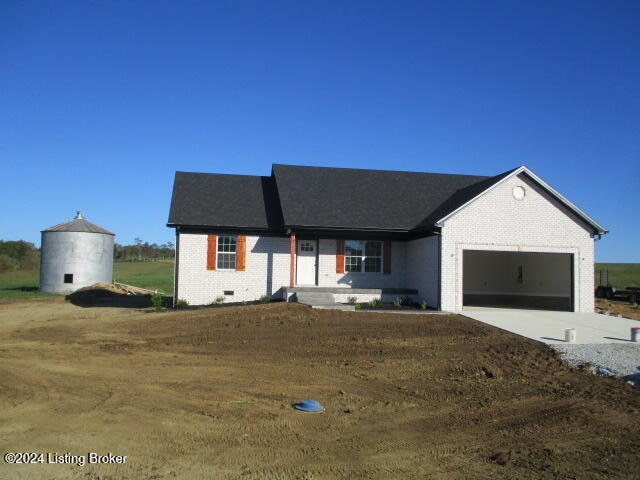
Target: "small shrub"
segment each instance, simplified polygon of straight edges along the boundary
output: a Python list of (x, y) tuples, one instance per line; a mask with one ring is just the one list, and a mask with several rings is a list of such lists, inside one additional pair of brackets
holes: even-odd
[(420, 309), (425, 310), (428, 308), (428, 304), (426, 300), (423, 300), (420, 304)]
[(382, 305), (382, 301), (380, 298), (376, 298), (369, 301), (368, 304), (371, 307), (376, 307)]
[(404, 299), (401, 297), (396, 297), (393, 303), (395, 307), (400, 307), (403, 305)]
[(184, 299), (179, 299), (176, 305), (177, 309), (183, 309), (188, 307), (189, 305), (188, 301)]
[(216, 297), (213, 303), (217, 305), (224, 303), (225, 299), (225, 297), (223, 296), (220, 296)]
[(353, 296), (351, 296), (347, 298), (347, 303), (352, 304), (356, 304), (357, 302), (357, 297)]
[(156, 291), (151, 297), (151, 301), (155, 311), (161, 311), (163, 307), (163, 295)]
[(361, 305), (359, 303), (355, 303), (354, 306), (355, 309), (357, 310), (361, 309)]
[(271, 296), (267, 294), (265, 294), (260, 297), (258, 301), (261, 303), (269, 303), (271, 300)]

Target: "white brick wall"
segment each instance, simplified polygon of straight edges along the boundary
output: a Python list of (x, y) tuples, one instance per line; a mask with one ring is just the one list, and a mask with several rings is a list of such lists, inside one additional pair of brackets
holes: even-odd
[[(523, 176), (509, 179), (448, 219), (442, 229), (441, 289), (443, 310), (462, 310), (462, 295), (463, 249), (568, 253), (574, 254), (574, 295), (576, 311), (593, 312), (593, 298), (594, 244), (589, 232), (571, 215), (562, 210), (549, 198), (547, 194)], [(519, 201), (513, 198), (512, 190), (515, 185), (523, 186), (527, 192), (525, 198)]]
[(185, 299), (192, 305), (210, 304), (226, 290), (234, 290), (234, 295), (225, 297), (226, 302), (253, 301), (268, 293), (274, 295), (280, 288), (289, 284), (289, 239), (281, 237), (268, 237), (246, 236), (246, 269), (242, 272), (230, 270), (207, 270), (207, 234), (181, 233), (179, 238), (178, 283), (178, 299)]
[[(224, 290), (234, 290), (234, 295), (225, 297), (226, 301), (252, 301), (267, 293), (276, 295), (281, 287), (289, 285), (289, 238), (247, 236), (247, 249), (246, 268), (244, 272), (224, 270), (215, 270), (211, 271), (206, 269), (207, 253), (207, 234), (181, 233), (179, 241), (178, 282), (178, 299), (183, 299), (194, 305), (211, 304), (218, 296), (224, 296)], [(336, 274), (335, 270), (336, 240), (322, 238), (319, 242), (319, 286), (326, 287), (371, 288), (415, 288), (405, 283), (405, 270), (406, 244), (402, 242), (392, 242), (392, 257), (391, 274), (358, 274), (354, 273)], [(270, 280), (269, 271), (273, 274)]]
[(406, 246), (406, 256), (408, 260), (406, 263), (406, 280), (407, 288), (417, 289), (419, 293), (418, 296), (422, 299), (426, 300), (431, 307), (437, 307), (439, 303), (438, 293), (438, 269), (439, 265), (438, 248), (438, 236), (432, 236), (408, 242)]
[(332, 239), (319, 239), (319, 259), (318, 282), (320, 287), (339, 287), (362, 288), (410, 288), (405, 284), (406, 244), (402, 242), (392, 242), (391, 267), (391, 273), (387, 275), (383, 274), (365, 273), (354, 273), (350, 272), (342, 274), (336, 274), (336, 240)]

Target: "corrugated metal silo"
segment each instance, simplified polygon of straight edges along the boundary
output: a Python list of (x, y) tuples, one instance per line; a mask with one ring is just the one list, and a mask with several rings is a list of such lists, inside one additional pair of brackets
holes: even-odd
[(71, 220), (42, 231), (40, 278), (40, 290), (44, 292), (68, 292), (100, 282), (111, 282), (113, 270), (113, 252), (115, 235), (103, 228), (89, 222), (84, 219), (81, 212), (77, 212), (77, 216)]

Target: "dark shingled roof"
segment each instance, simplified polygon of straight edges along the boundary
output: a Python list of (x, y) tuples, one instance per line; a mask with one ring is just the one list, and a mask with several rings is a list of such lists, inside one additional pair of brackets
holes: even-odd
[(465, 203), (497, 180), (493, 177), (375, 170), (277, 165), (272, 167), (279, 193), (285, 225), (296, 227), (338, 228), (342, 229), (411, 231), (417, 228), (432, 227), (435, 221)]
[(76, 217), (70, 221), (59, 224), (42, 231), (43, 232), (74, 232), (97, 233), (111, 235), (115, 236), (115, 234), (103, 228), (85, 220), (82, 216), (81, 212), (78, 212)]
[(168, 226), (235, 228), (281, 231), (286, 227), (325, 229), (375, 230), (403, 232), (432, 230), (434, 223), (447, 214), (453, 211), (513, 171), (506, 172), (495, 177), (358, 169), (296, 166), (274, 164), (271, 177), (176, 172)]
[(283, 230), (282, 216), (274, 181), (271, 177), (176, 172), (168, 225), (173, 226), (240, 228), (268, 230)]
[(522, 172), (547, 190), (558, 202), (593, 228), (594, 234), (604, 234), (606, 230), (523, 166), (492, 177), (378, 170), (297, 166), (274, 164), (271, 177), (176, 172), (168, 226), (174, 227), (261, 230), (282, 234), (287, 229), (302, 231), (388, 232), (399, 235), (429, 234), (439, 227), (438, 222), (510, 175)]

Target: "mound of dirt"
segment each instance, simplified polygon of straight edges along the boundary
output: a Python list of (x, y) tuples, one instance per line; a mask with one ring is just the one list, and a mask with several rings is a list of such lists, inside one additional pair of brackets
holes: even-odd
[[(640, 394), (622, 379), (600, 377), (568, 366), (548, 346), (457, 315), (413, 315), (317, 310), (291, 303), (196, 309), (151, 313), (138, 309), (83, 309), (57, 299), (45, 302), (26, 302), (0, 307), (0, 451), (128, 455), (125, 464), (86, 464), (82, 467), (44, 463), (17, 465), (0, 461), (0, 477), (69, 480), (143, 478), (162, 480), (213, 478), (222, 480), (301, 479), (385, 480), (389, 479), (598, 480), (638, 478), (640, 442)], [(291, 407), (302, 399), (316, 399), (326, 408), (322, 414), (303, 413)]]
[(118, 288), (111, 284), (107, 283), (98, 283), (91, 286), (79, 289), (65, 297), (68, 301), (77, 306), (84, 307), (108, 307), (131, 308), (146, 308), (152, 305), (150, 295), (132, 295), (126, 290)]

